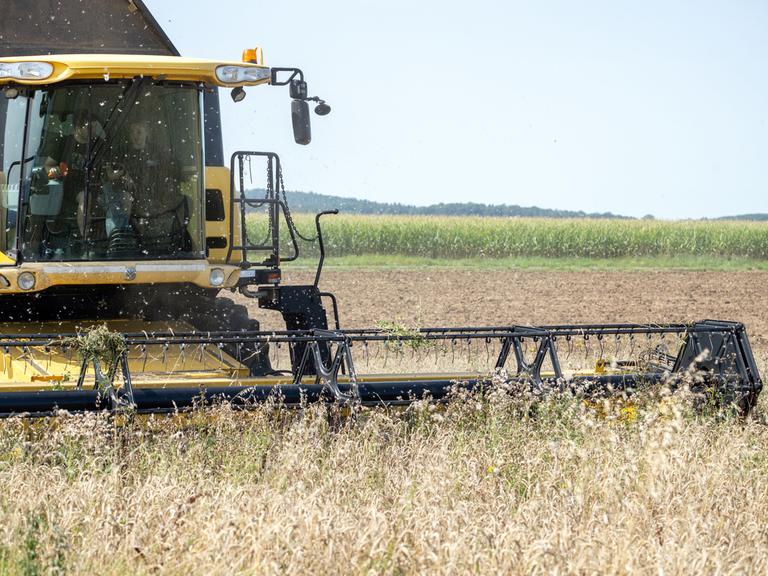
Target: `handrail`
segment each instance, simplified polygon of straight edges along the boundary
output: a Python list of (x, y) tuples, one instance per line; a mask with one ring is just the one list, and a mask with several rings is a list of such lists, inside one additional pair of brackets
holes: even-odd
[(320, 218), (325, 215), (336, 215), (339, 213), (338, 209), (332, 209), (334, 210), (323, 211), (315, 215), (315, 221), (317, 233), (317, 237), (319, 244), (320, 256), (314, 282), (314, 287), (318, 286), (321, 273), (325, 257), (325, 251), (324, 244), (320, 222)]

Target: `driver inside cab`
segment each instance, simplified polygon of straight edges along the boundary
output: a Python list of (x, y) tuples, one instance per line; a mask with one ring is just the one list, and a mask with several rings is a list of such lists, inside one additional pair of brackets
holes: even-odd
[[(41, 152), (42, 167), (33, 172), (33, 181), (30, 200), (30, 212), (33, 228), (41, 228), (32, 235), (41, 237), (40, 256), (47, 258), (65, 253), (77, 238), (108, 236), (113, 229), (126, 225), (131, 208), (133, 184), (130, 177), (122, 167), (108, 160), (109, 152), (102, 123), (96, 114), (86, 109), (77, 109), (72, 116), (72, 133), (47, 141)], [(101, 228), (102, 232), (94, 234), (94, 228)], [(86, 208), (91, 218), (86, 220)], [(101, 219), (92, 218), (98, 214), (102, 215)]]

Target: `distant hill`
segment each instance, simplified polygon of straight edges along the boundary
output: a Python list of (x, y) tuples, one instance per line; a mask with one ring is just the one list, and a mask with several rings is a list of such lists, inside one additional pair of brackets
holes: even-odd
[[(325, 210), (337, 209), (346, 214), (414, 215), (440, 215), (473, 216), (573, 218), (629, 218), (608, 212), (602, 213), (588, 213), (580, 211), (557, 210), (534, 207), (524, 207), (516, 205), (492, 205), (476, 203), (443, 203), (426, 206), (418, 206), (396, 203), (386, 203), (327, 195), (310, 192), (288, 191), (286, 193), (290, 210), (297, 212), (315, 213)], [(257, 189), (249, 191), (254, 197), (264, 196), (264, 190)]]
[[(493, 205), (469, 202), (463, 203), (442, 203), (425, 206), (416, 206), (407, 204), (378, 202), (309, 192), (286, 191), (290, 210), (299, 213), (315, 213), (326, 210), (338, 209), (345, 214), (406, 215), (432, 215), (506, 217), (578, 218), (617, 219), (635, 219), (627, 216), (617, 215), (610, 212), (596, 213), (541, 208), (533, 206), (527, 207), (516, 205)], [(768, 213), (755, 213), (712, 218), (708, 220), (725, 221), (768, 221)], [(252, 189), (247, 192), (253, 197), (264, 197), (264, 189)], [(650, 214), (643, 219), (654, 219)]]
[(747, 214), (731, 216), (725, 216), (716, 219), (718, 220), (739, 220), (762, 221), (768, 221), (768, 213), (757, 213), (753, 214)]

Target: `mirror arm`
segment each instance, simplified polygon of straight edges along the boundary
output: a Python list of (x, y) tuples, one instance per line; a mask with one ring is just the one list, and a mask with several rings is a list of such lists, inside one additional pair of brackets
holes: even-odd
[[(287, 68), (273, 67), (271, 70), (271, 75), (270, 84), (276, 86), (283, 86), (287, 85), (297, 77), (300, 82), (304, 82), (304, 76), (303, 71), (297, 68)], [(291, 72), (291, 74), (285, 81), (278, 81), (278, 72)]]
[[(271, 69), (271, 75), (270, 84), (274, 86), (290, 86), (291, 98), (295, 100), (316, 102), (320, 104), (325, 104), (324, 100), (316, 96), (309, 97), (307, 94), (307, 85), (304, 79), (303, 71), (297, 68), (287, 68), (275, 67)], [(286, 79), (282, 81), (278, 80), (278, 74), (282, 72), (291, 72), (290, 76)], [(320, 115), (328, 114), (326, 112)]]

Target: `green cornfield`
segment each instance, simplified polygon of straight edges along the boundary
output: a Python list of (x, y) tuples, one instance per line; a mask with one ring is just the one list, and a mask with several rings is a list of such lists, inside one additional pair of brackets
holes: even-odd
[[(619, 220), (516, 218), (337, 215), (323, 217), (323, 232), (328, 253), (334, 256), (369, 255), (392, 255), (450, 259), (485, 257), (489, 258), (532, 257), (555, 258), (613, 258), (694, 256), (701, 257), (768, 259), (768, 222)], [(251, 240), (262, 239), (267, 235), (266, 219), (251, 213), (248, 225)], [(314, 215), (296, 214), (293, 219), (304, 236), (314, 235)], [(317, 255), (317, 245), (299, 241), (303, 254)], [(281, 236), (286, 237), (286, 226), (282, 222)]]

